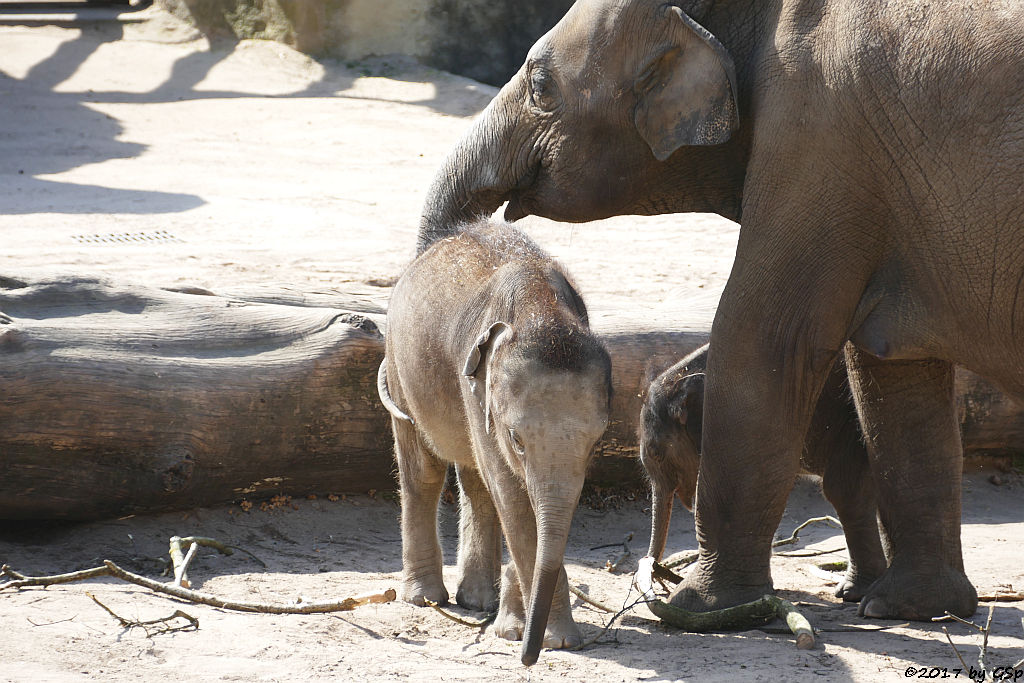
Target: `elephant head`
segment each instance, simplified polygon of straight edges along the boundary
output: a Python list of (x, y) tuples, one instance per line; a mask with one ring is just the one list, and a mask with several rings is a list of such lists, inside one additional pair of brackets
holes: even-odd
[(704, 376), (708, 346), (705, 345), (668, 369), (651, 382), (644, 400), (639, 427), (640, 459), (651, 485), (652, 503), (652, 528), (648, 555), (660, 561), (665, 548), (674, 498), (677, 494), (687, 509), (693, 509), (699, 465), (703, 418)]
[(443, 164), (427, 196), (420, 229), (419, 250), (467, 220), (494, 212), (507, 199), (506, 219), (513, 220), (532, 214), (564, 221), (587, 221), (622, 214), (653, 214), (686, 211), (709, 211), (738, 219), (744, 168), (744, 145), (731, 141), (740, 124), (734, 61), (719, 40), (681, 8), (658, 0), (579, 0), (551, 31), (534, 44), (524, 65), (481, 114)]
[[(510, 509), (513, 500), (504, 500), (505, 491), (492, 490), (528, 609), (522, 657), (525, 664), (534, 663), (545, 636), (553, 596), (562, 571), (565, 544), (595, 443), (606, 428), (610, 403), (610, 359), (604, 347), (584, 328), (577, 324), (547, 320), (517, 329), (505, 322), (495, 322), (480, 334), (465, 360), (464, 375), (479, 406), (483, 426), (475, 430), (476, 438), (489, 443), (488, 452), (501, 455), (497, 462), (479, 463), (482, 469), (504, 468), (523, 484), (532, 509), (532, 519), (520, 517), (525, 511)], [(562, 647), (562, 636), (556, 634), (557, 642), (549, 644)], [(529, 530), (536, 529), (535, 542)]]

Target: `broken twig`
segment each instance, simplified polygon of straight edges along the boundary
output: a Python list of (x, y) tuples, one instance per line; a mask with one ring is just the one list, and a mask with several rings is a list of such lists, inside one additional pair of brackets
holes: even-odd
[(446, 618), (458, 624), (469, 627), (483, 629), (496, 618), (496, 613), (489, 613), (484, 619), (473, 622), (463, 619), (444, 609), (434, 601), (424, 598), (424, 602), (426, 606), (430, 607)]
[[(842, 526), (839, 520), (831, 516), (822, 516), (809, 519), (797, 526), (789, 537), (773, 541), (770, 547), (774, 548), (795, 543), (798, 539), (800, 531), (813, 523), (828, 523), (842, 530)], [(677, 552), (664, 560), (660, 565), (665, 568), (672, 569), (691, 564), (699, 559), (699, 550)], [(801, 554), (782, 552), (776, 553), (783, 556), (812, 556), (828, 554), (842, 549), (822, 551), (800, 551)]]
[(809, 525), (816, 523), (826, 523), (831, 524), (842, 530), (842, 525), (839, 520), (828, 515), (809, 519), (797, 526), (789, 537), (774, 541), (771, 546), (773, 548), (795, 543), (798, 539), (799, 532)]
[[(118, 621), (122, 627), (129, 629), (138, 627), (145, 629), (147, 637), (159, 634), (200, 629), (198, 619), (180, 610), (176, 610), (172, 615), (166, 617), (144, 621), (126, 619), (117, 614), (92, 594), (87, 592), (86, 595)], [(170, 622), (178, 618), (184, 619), (189, 623), (179, 626), (171, 626)], [(153, 626), (160, 626), (152, 631)]]

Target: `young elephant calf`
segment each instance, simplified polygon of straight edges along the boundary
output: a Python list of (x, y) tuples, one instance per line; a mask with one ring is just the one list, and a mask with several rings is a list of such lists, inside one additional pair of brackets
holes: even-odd
[[(610, 394), (610, 357), (589, 330), (586, 308), (564, 271), (525, 235), (506, 223), (478, 222), (430, 245), (408, 268), (395, 286), (387, 316), (386, 356), (379, 373), (378, 393), (392, 415), (402, 499), (403, 599), (416, 604), (447, 603), (449, 594), (442, 580), (442, 556), (437, 533), (437, 506), (448, 463), (455, 463), (460, 485), (460, 527), (457, 602), (467, 608), (488, 610), (498, 603), (497, 633), (510, 640), (524, 639), (522, 662), (532, 665), (541, 646), (570, 647), (582, 641), (572, 617), (562, 555), (593, 447), (607, 425)], [(497, 593), (502, 555), (500, 524), (512, 559)]]
[[(837, 362), (819, 399), (805, 443), (801, 461), (805, 470), (822, 476), (824, 495), (835, 508), (844, 528), (850, 555), (848, 572), (836, 591), (836, 596), (852, 602), (859, 601), (870, 586), (887, 568), (876, 519), (876, 490), (871, 478), (866, 448), (861, 440), (856, 412), (850, 401), (845, 366)], [(685, 506), (692, 511), (697, 480), (702, 428), (705, 370), (709, 346), (705, 345), (665, 371), (650, 384), (642, 410), (640, 425), (640, 457), (652, 485), (652, 530), (649, 554), (659, 560), (665, 547), (674, 495), (678, 494)]]

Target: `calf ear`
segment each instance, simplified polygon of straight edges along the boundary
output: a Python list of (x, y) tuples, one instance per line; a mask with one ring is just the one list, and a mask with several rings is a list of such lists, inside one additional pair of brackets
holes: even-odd
[(472, 393), (475, 395), (485, 413), (485, 429), (489, 434), (490, 428), (490, 406), (489, 399), (491, 384), (491, 363), (495, 350), (511, 336), (512, 328), (506, 323), (497, 321), (479, 335), (468, 352), (463, 372), (464, 376), (468, 379)]
[(664, 21), (669, 22), (669, 45), (646, 64), (634, 82), (634, 90), (639, 100), (633, 115), (635, 126), (658, 160), (662, 162), (680, 147), (690, 145), (714, 145), (724, 143), (739, 126), (738, 106), (736, 98), (735, 68), (731, 57), (718, 39), (677, 7), (669, 6), (664, 9)]
[(703, 404), (705, 377), (704, 373), (694, 373), (684, 378), (677, 397), (670, 406), (670, 414), (679, 424), (683, 425), (687, 433), (699, 452), (701, 447), (703, 412)]

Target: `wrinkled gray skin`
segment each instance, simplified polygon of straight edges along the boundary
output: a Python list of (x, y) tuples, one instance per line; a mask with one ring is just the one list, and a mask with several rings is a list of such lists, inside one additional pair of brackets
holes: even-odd
[(677, 606), (701, 611), (749, 601), (771, 589), (770, 543), (784, 508), (819, 394), (838, 355), (844, 353), (878, 491), (880, 519), (891, 545), (890, 565), (860, 603), (865, 616), (923, 619), (949, 612), (966, 617), (976, 609), (976, 592), (963, 571), (960, 535), (962, 451), (953, 393), (953, 364), (963, 365), (1024, 396), (1024, 211), (1019, 189), (1024, 171), (1024, 4), (1002, 0), (903, 2), (888, 0), (680, 0), (670, 7), (660, 0), (581, 0), (531, 49), (526, 63), (475, 123), (441, 169), (425, 204), (420, 238), (425, 241), (462, 216), (491, 213), (506, 199), (509, 220), (530, 214), (581, 222), (613, 215), (708, 211), (741, 222), (736, 261), (713, 322), (696, 512), (701, 558), (670, 599)]
[[(840, 362), (830, 375), (819, 399), (801, 458), (801, 464), (806, 471), (822, 476), (825, 496), (835, 508), (844, 530), (850, 555), (848, 571), (834, 593), (845, 601), (857, 602), (887, 567), (876, 518), (877, 503), (866, 450), (861, 437), (844, 366)], [(640, 458), (651, 484), (652, 498), (652, 528), (649, 555), (660, 560), (665, 549), (674, 496), (678, 495), (683, 505), (692, 510), (698, 474), (702, 430), (705, 374), (709, 346), (705, 345), (667, 369), (651, 382), (645, 395), (639, 427)]]
[[(436, 241), (409, 266), (394, 288), (387, 315), (386, 355), (379, 377), (380, 396), (392, 415), (402, 499), (403, 599), (416, 604), (449, 602), (442, 578), (442, 557), (437, 534), (437, 506), (449, 463), (455, 464), (460, 484), (460, 527), (457, 602), (466, 608), (498, 611), (495, 627), (501, 637), (523, 641), (523, 663), (535, 663), (541, 645), (558, 648), (581, 644), (580, 633), (572, 618), (562, 554), (594, 445), (607, 425), (610, 396), (610, 361), (607, 352), (589, 331), (586, 308), (563, 270), (517, 229), (507, 224), (483, 222), (460, 227), (458, 235)], [(498, 592), (503, 530), (511, 558)]]

